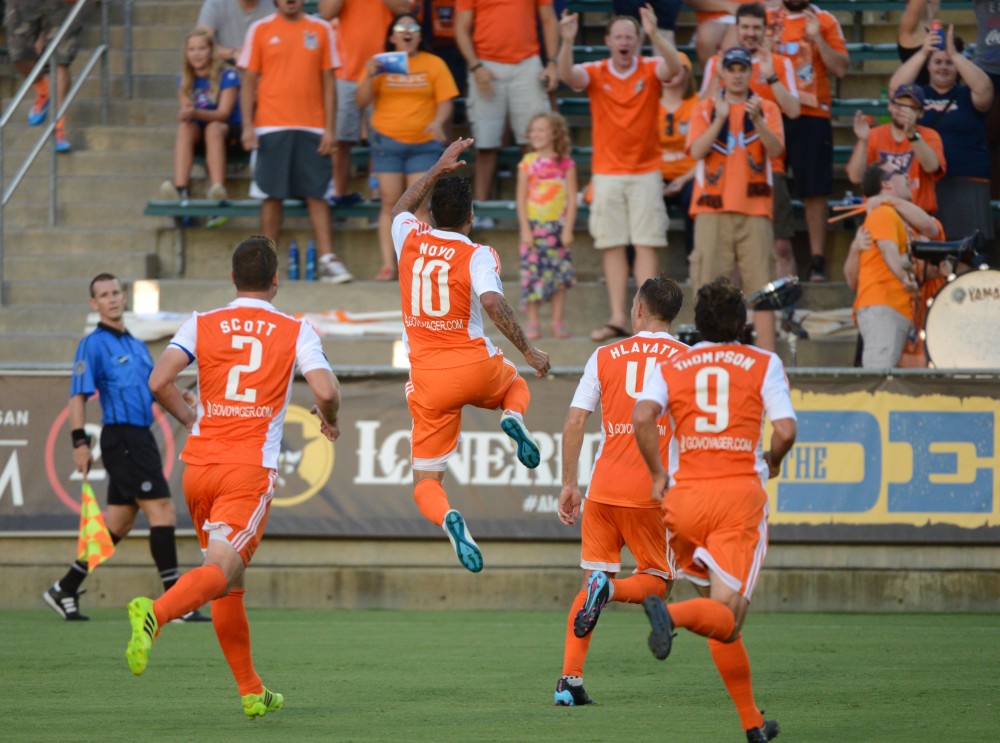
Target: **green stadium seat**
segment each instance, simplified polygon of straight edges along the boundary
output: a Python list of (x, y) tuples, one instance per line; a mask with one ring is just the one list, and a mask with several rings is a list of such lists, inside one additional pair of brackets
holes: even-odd
[[(835, 12), (901, 12), (903, 9), (899, 0), (826, 0), (819, 3), (824, 10)], [(574, 12), (594, 12), (609, 13), (613, 12), (613, 0), (569, 0), (569, 9)], [(972, 0), (940, 0), (944, 10), (953, 10), (970, 9), (974, 6)]]

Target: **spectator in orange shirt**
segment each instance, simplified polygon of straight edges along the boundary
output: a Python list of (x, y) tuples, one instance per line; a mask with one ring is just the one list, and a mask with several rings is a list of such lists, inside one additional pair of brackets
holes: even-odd
[[(862, 367), (880, 369), (896, 367), (912, 328), (913, 293), (919, 288), (911, 273), (912, 266), (908, 255), (909, 237), (906, 224), (890, 201), (886, 199), (868, 213), (863, 226), (872, 242), (854, 240), (845, 265), (845, 277), (857, 292), (854, 303), (855, 319), (863, 342)], [(864, 196), (873, 197), (881, 194), (910, 202), (911, 195), (907, 173), (890, 163), (876, 162), (865, 168), (861, 181)]]
[(804, 202), (811, 256), (810, 281), (827, 281), (825, 246), (827, 229), (828, 199), (833, 189), (833, 136), (830, 116), (832, 97), (829, 74), (841, 78), (846, 74), (849, 58), (841, 27), (833, 15), (809, 4), (808, 0), (783, 0), (780, 7), (768, 10), (768, 25), (771, 36), (779, 45), (774, 50), (792, 59), (801, 106), (801, 115), (798, 119), (785, 118), (784, 123), (787, 145), (786, 163), (791, 171), (795, 196)]
[(348, 282), (354, 279), (333, 251), (329, 207), (324, 199), (331, 177), (330, 156), (335, 143), (334, 125), (336, 106), (334, 70), (339, 64), (330, 25), (303, 12), (304, 0), (279, 0), (277, 13), (253, 24), (249, 30), (238, 62), (245, 75), (241, 92), (241, 109), (245, 122), (242, 139), (245, 150), (258, 150), (254, 181), (265, 196), (261, 210), (261, 232), (277, 242), (282, 224), (284, 199), (305, 198), (315, 237), (319, 261), (317, 271), (320, 279), (334, 283)]
[[(749, 87), (752, 64), (750, 52), (740, 46), (726, 50), (721, 63), (723, 86), (715, 98), (701, 101), (693, 113), (688, 138), (688, 152), (699, 161), (691, 211), (695, 219), (694, 251), (691, 257), (691, 278), (693, 291), (721, 276), (730, 276), (735, 266), (749, 292), (758, 290), (772, 279), (773, 231), (773, 182), (771, 161), (784, 152), (784, 134), (778, 106), (752, 93)], [(774, 315), (769, 311), (755, 311), (754, 316), (758, 347), (775, 351)]]
[[(558, 82), (555, 61), (555, 53), (558, 40), (557, 23), (551, 0), (456, 0), (455, 41), (467, 64), (469, 73), (469, 113), (476, 149), (474, 180), (474, 196), (476, 200), (488, 200), (496, 169), (497, 151), (501, 144), (507, 118), (518, 145), (527, 145), (526, 134), (530, 120), (537, 113), (550, 110), (548, 94), (556, 89)], [(541, 26), (546, 62), (541, 61), (536, 17)], [(477, 220), (477, 224), (489, 227), (489, 222)]]
[(698, 100), (691, 62), (686, 54), (679, 53), (683, 68), (669, 80), (663, 83), (660, 101), (660, 128), (659, 132), (662, 155), (661, 173), (663, 181), (663, 193), (666, 204), (675, 204), (683, 210), (685, 225), (684, 236), (686, 256), (690, 256), (693, 250), (693, 240), (694, 222), (689, 213), (693, 188), (693, 181), (696, 171), (696, 161), (687, 153), (686, 144), (691, 116)]
[[(366, 70), (356, 90), (357, 107), (363, 109), (373, 104), (370, 135), (373, 155), (373, 170), (378, 177), (381, 200), (379, 235), (382, 265), (376, 280), (393, 281), (397, 278), (391, 231), (392, 209), (407, 187), (419, 180), (439, 158), (447, 141), (445, 129), (453, 111), (453, 100), (459, 92), (448, 68), (440, 58), (428, 52), (422, 38), (421, 26), (413, 15), (401, 14), (390, 21), (384, 49), (408, 54), (408, 73), (382, 72), (375, 56), (368, 60)], [(426, 223), (429, 219), (425, 204), (417, 210), (417, 217)]]
[(370, 118), (371, 111), (355, 102), (355, 93), (368, 61), (373, 55), (384, 50), (383, 39), (378, 31), (389, 25), (394, 15), (411, 12), (417, 3), (412, 0), (318, 0), (318, 15), (328, 21), (337, 20), (339, 25), (336, 37), (337, 51), (342, 63), (335, 71), (337, 104), (336, 119), (336, 143), (333, 155), (334, 196), (330, 201), (335, 205), (352, 205), (361, 200), (361, 194), (350, 191), (350, 148), (361, 140), (362, 118)]
[[(789, 120), (799, 118), (801, 109), (794, 70), (789, 57), (771, 52), (766, 35), (766, 9), (762, 3), (753, 2), (739, 6), (736, 12), (736, 26), (737, 44), (751, 52), (753, 67), (749, 88), (757, 95), (778, 105), (783, 116)], [(777, 276), (797, 274), (792, 245), (794, 234), (793, 210), (785, 172), (785, 158), (784, 154), (772, 160), (774, 183), (774, 227)], [(703, 98), (715, 96), (721, 81), (718, 73), (721, 54), (716, 54), (706, 63), (701, 94)]]
[[(656, 15), (648, 6), (640, 9), (642, 25), (630, 16), (614, 16), (607, 26), (605, 41), (609, 49), (610, 59), (573, 65), (573, 45), (579, 26), (578, 14), (565, 13), (560, 21), (561, 44), (558, 59), (560, 79), (575, 90), (585, 90), (590, 100), (593, 139), (592, 182), (594, 193), (589, 225), (595, 248), (602, 251), (611, 316), (605, 325), (592, 331), (591, 338), (597, 343), (628, 334), (627, 288), (630, 270), (625, 248), (630, 242), (635, 248), (634, 274), (637, 285), (658, 274), (657, 248), (666, 247), (667, 216), (662, 197), (661, 156), (658, 133), (661, 85), (679, 72), (682, 66), (677, 49), (658, 32)], [(639, 54), (642, 30), (650, 39), (659, 57), (644, 57)]]
[(857, 140), (847, 166), (847, 174), (852, 183), (861, 184), (865, 166), (877, 162), (884, 162), (909, 175), (913, 202), (932, 215), (937, 211), (936, 182), (945, 175), (946, 165), (942, 140), (939, 134), (931, 128), (916, 124), (923, 111), (925, 100), (924, 90), (916, 84), (905, 84), (896, 88), (889, 103), (890, 123), (872, 128), (866, 115), (857, 110), (854, 119), (854, 130)]

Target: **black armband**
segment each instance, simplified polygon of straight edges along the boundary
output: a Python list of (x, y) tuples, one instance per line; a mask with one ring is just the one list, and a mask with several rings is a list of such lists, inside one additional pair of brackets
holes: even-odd
[(71, 430), (71, 435), (74, 448), (84, 445), (91, 447), (91, 438), (83, 428)]

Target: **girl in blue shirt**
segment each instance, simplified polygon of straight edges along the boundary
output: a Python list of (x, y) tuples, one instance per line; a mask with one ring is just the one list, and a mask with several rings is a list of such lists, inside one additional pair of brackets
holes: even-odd
[(227, 152), (232, 143), (239, 143), (241, 135), (241, 117), (238, 103), (240, 79), (236, 71), (226, 67), (218, 56), (212, 36), (206, 29), (197, 28), (186, 35), (183, 57), (183, 67), (178, 87), (179, 109), (174, 155), (174, 179), (161, 184), (160, 195), (165, 200), (187, 199), (192, 165), (195, 153), (204, 151), (209, 183), (208, 198), (220, 201), (228, 199), (224, 184)]

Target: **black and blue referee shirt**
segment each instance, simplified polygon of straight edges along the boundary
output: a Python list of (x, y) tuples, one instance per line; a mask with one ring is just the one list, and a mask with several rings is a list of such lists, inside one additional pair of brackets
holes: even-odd
[(102, 409), (102, 425), (127, 425), (147, 427), (153, 425), (152, 410), (153, 397), (147, 382), (154, 365), (146, 344), (124, 331), (120, 331), (100, 322), (95, 331), (81, 340), (74, 359), (70, 395), (83, 394), (88, 399), (97, 391), (100, 395), (99, 399)]

